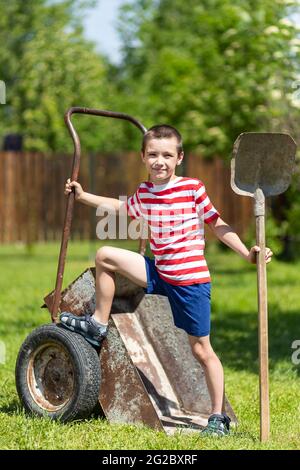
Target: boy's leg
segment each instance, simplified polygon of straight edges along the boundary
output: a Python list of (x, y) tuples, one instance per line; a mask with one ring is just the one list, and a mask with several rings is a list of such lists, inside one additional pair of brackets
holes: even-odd
[(146, 287), (147, 283), (147, 277), (144, 257), (140, 254), (123, 249), (107, 246), (101, 248), (97, 251), (95, 263), (96, 265), (96, 308), (93, 316), (96, 321), (103, 324), (107, 324), (115, 291), (115, 273), (118, 272), (142, 287)]
[(219, 359), (213, 350), (210, 341), (209, 336), (201, 337), (189, 336), (189, 340), (194, 357), (196, 358), (201, 365), (205, 374), (206, 381), (211, 400), (211, 415), (209, 418), (207, 427), (201, 432), (207, 435), (212, 435), (223, 436), (229, 434), (230, 418), (223, 412), (224, 400), (224, 374), (222, 365)]
[(201, 337), (197, 337), (188, 335), (188, 336), (192, 351), (194, 356), (202, 366), (205, 376), (211, 400), (212, 414), (221, 414), (222, 412), (224, 385), (224, 376), (222, 364), (211, 346), (209, 336)]
[(95, 346), (100, 346), (102, 339), (107, 335), (107, 325), (115, 290), (114, 273), (117, 272), (122, 274), (142, 287), (146, 287), (147, 283), (147, 276), (144, 256), (137, 253), (122, 249), (107, 246), (99, 249), (96, 256), (96, 308), (92, 317), (85, 315), (79, 317), (67, 312), (63, 312), (60, 316), (61, 324), (67, 328), (84, 336), (89, 342)]

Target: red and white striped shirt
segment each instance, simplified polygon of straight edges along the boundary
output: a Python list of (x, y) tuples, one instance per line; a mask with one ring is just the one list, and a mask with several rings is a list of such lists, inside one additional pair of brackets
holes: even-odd
[(133, 219), (144, 218), (148, 224), (151, 232), (150, 247), (155, 259), (155, 264), (160, 277), (168, 283), (176, 285), (187, 285), (210, 282), (210, 275), (204, 255), (205, 240), (204, 235), (204, 223), (210, 223), (220, 215), (214, 207), (207, 196), (204, 184), (196, 178), (178, 177), (161, 186), (150, 182), (141, 183), (134, 195), (127, 199), (127, 212)]

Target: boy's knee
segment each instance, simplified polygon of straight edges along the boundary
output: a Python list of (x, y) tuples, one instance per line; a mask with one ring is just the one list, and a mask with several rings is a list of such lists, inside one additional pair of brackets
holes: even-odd
[(191, 349), (194, 356), (202, 365), (206, 365), (214, 356), (215, 354), (212, 348), (210, 347), (205, 347), (198, 343), (192, 345)]
[(95, 260), (96, 264), (104, 267), (106, 263), (112, 259), (112, 247), (106, 246), (104, 246), (97, 250)]

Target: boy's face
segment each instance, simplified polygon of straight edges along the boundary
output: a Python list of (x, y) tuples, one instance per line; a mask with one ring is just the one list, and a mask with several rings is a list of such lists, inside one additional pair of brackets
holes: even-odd
[(176, 177), (175, 172), (177, 164), (178, 166), (182, 161), (184, 156), (183, 152), (179, 154), (177, 148), (178, 143), (176, 137), (170, 137), (172, 138), (150, 139), (147, 144), (144, 153), (141, 153), (142, 160), (145, 164), (149, 174), (151, 182), (155, 184), (165, 184)]

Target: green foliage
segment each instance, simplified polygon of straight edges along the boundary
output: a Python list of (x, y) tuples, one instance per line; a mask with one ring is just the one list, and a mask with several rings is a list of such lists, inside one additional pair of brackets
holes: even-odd
[(300, 173), (299, 165), (298, 167), (291, 185), (285, 196), (285, 203), (283, 211), (283, 219), (281, 223), (284, 236), (285, 244), (282, 255), (285, 259), (294, 260), (300, 257)]
[(273, 217), (271, 213), (267, 214), (265, 231), (266, 229), (266, 243), (272, 250), (275, 256), (281, 256), (284, 249), (284, 239), (286, 231), (286, 221), (283, 221), (280, 223)]
[(299, 166), (296, 173), (294, 176), (293, 183), (289, 189), (286, 195), (287, 200), (289, 207), (285, 209), (285, 215), (287, 220), (290, 224), (290, 229), (289, 234), (299, 238), (300, 230), (300, 168)]
[[(71, 142), (63, 121), (63, 114), (68, 107), (77, 105), (118, 110), (134, 115), (148, 126), (158, 122), (170, 122), (182, 131), (187, 150), (199, 151), (204, 156), (218, 155), (226, 158), (237, 135), (243, 131), (291, 128), (300, 111), (293, 98), (299, 55), (298, 29), (286, 18), (294, 11), (300, 11), (297, 0), (237, 0), (206, 0), (198, 3), (193, 0), (134, 0), (124, 6), (119, 25), (123, 46), (123, 59), (120, 66), (114, 66), (96, 52), (93, 44), (83, 38), (82, 19), (87, 7), (97, 2), (89, 0), (42, 0), (23, 2), (19, 0), (0, 0), (0, 79), (5, 81), (7, 89), (7, 104), (0, 107), (0, 137), (9, 132), (21, 132), (25, 137), (25, 149), (43, 151), (71, 151)], [(74, 119), (81, 138), (83, 150), (136, 150), (140, 144), (140, 134), (132, 125), (108, 120), (80, 116)]]
[(137, 0), (124, 6), (120, 24), (120, 29), (124, 44), (123, 52), (124, 58), (121, 72), (121, 87), (128, 95), (128, 106), (146, 119), (147, 123), (168, 122), (179, 127), (183, 134), (186, 148), (196, 150), (205, 156), (227, 156), (237, 135), (243, 131), (266, 131), (281, 122), (281, 116), (294, 106), (287, 97), (297, 76), (297, 61), (299, 50), (298, 30), (287, 17), (299, 2), (276, 0), (237, 0), (206, 0), (198, 3), (193, 0)]
[[(7, 96), (7, 104), (0, 107), (0, 134), (15, 132), (23, 134), (25, 138), (25, 149), (47, 152), (52, 151), (71, 152), (72, 146), (63, 118), (65, 111), (72, 106), (105, 107), (105, 97), (109, 92), (109, 85), (106, 75), (106, 62), (96, 52), (92, 43), (84, 39), (81, 18), (85, 8), (95, 2), (67, 0), (57, 2), (42, 0), (25, 2), (18, 0), (5, 1), (0, 0), (0, 78), (6, 82)], [(77, 126), (82, 140), (83, 148), (89, 150), (97, 150), (105, 138), (98, 135), (96, 118), (81, 118)]]
[[(279, 196), (274, 197), (267, 200), (267, 206), (265, 227), (266, 237), (266, 243), (272, 250), (275, 256), (286, 261), (294, 261), (300, 258), (300, 189), (299, 166), (295, 173), (290, 186), (286, 192)], [(251, 246), (255, 244), (255, 222), (253, 222), (249, 228), (248, 232), (245, 237), (246, 245)]]

